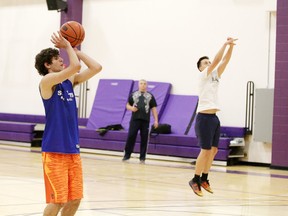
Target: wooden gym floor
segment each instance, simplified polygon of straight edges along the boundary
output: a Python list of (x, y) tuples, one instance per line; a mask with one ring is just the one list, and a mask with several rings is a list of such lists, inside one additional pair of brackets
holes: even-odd
[[(213, 166), (209, 175), (211, 185), (214, 190), (214, 195), (204, 191), (204, 197), (199, 197), (194, 194), (188, 184), (194, 172), (194, 166), (187, 162), (178, 162), (149, 159), (149, 154), (145, 165), (139, 163), (137, 158), (133, 158), (127, 163), (123, 163), (120, 156), (115, 156), (82, 152), (84, 176), (84, 197), (76, 215), (81, 216), (181, 216), (266, 216), (274, 215), (281, 216), (287, 215), (288, 209), (288, 171), (274, 170), (267, 167), (237, 166)], [(28, 147), (23, 147), (1, 144), (0, 149), (0, 216), (41, 216), (46, 205), (45, 200), (42, 167), (40, 149), (32, 149)]]

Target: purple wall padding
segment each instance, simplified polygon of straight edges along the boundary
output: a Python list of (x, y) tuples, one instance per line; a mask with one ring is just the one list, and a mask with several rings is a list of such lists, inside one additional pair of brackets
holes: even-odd
[(287, 41), (288, 29), (288, 0), (277, 0), (277, 16), (276, 39), (276, 59), (275, 78), (274, 101), (273, 126), (272, 149), (272, 161), (271, 165), (275, 167), (279, 167), (288, 168), (288, 90), (287, 86), (288, 80), (288, 45)]
[[(172, 86), (171, 83), (159, 82), (147, 81), (148, 85), (147, 90), (153, 94), (155, 98), (157, 103), (157, 107), (158, 117), (160, 119), (163, 112), (169, 96), (170, 91)], [(126, 131), (127, 130), (129, 129), (129, 124), (131, 117), (132, 114), (131, 111), (126, 111), (122, 122), (122, 125)], [(135, 81), (133, 85), (133, 87), (132, 91), (134, 91), (138, 89), (138, 81)], [(153, 124), (154, 121), (151, 112), (151, 119), (150, 123)]]
[(106, 79), (100, 79), (97, 90), (91, 112), (89, 119), (88, 118), (87, 128), (92, 129), (97, 129), (101, 127), (105, 127), (109, 125), (116, 124), (121, 124), (126, 108), (126, 104), (133, 84), (133, 80)]
[(184, 95), (173, 95), (171, 94), (170, 96), (160, 119), (160, 123), (167, 123), (171, 125), (172, 134), (179, 134), (184, 135), (191, 118), (195, 111), (197, 104), (198, 100), (198, 96)]

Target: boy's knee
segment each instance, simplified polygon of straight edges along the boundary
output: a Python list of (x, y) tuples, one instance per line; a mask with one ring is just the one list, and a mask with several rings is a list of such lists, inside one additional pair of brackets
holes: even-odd
[(211, 149), (201, 149), (201, 155), (203, 155), (203, 157), (209, 157), (211, 153)]
[(82, 199), (76, 199), (68, 202), (70, 203), (70, 204), (74, 206), (78, 206), (80, 204), (81, 200)]
[(211, 149), (213, 154), (216, 155), (218, 151), (218, 148), (216, 147), (212, 147), (212, 149)]

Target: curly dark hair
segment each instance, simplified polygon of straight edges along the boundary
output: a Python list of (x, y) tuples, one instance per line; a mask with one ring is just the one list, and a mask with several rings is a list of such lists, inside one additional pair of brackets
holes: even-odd
[(205, 59), (209, 59), (209, 57), (208, 56), (204, 56), (200, 58), (199, 59), (197, 62), (197, 67), (200, 71), (200, 69), (199, 69), (201, 65), (201, 61)]
[(46, 49), (41, 50), (41, 52), (36, 55), (35, 60), (35, 67), (40, 75), (43, 76), (44, 76), (49, 73), (48, 72), (47, 68), (45, 67), (45, 63), (51, 64), (52, 62), (53, 57), (58, 57), (59, 55), (59, 50), (52, 48), (48, 48)]

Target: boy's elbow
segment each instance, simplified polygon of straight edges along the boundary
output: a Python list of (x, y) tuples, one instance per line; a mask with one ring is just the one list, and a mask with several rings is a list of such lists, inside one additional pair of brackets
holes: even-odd
[(75, 66), (78, 72), (79, 70), (80, 72), (81, 66), (81, 64), (80, 63)]
[(77, 63), (72, 63), (74, 64), (70, 64), (68, 67), (71, 72), (72, 73), (76, 73), (80, 71), (81, 67), (80, 62), (79, 64)]
[(102, 71), (102, 65), (98, 65), (98, 67), (96, 67), (96, 71), (98, 72)]
[(100, 73), (99, 72), (102, 70), (102, 66), (100, 65), (96, 65), (98, 66), (94, 66), (93, 68), (90, 68), (91, 72), (92, 70), (94, 74)]

